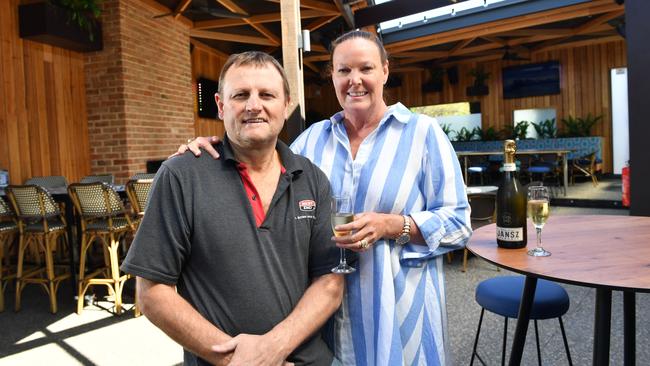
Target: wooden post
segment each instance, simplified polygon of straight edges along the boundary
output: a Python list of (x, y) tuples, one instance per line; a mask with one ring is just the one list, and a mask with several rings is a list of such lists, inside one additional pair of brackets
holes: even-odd
[(291, 99), (290, 116), (286, 123), (281, 137), (285, 142), (289, 143), (295, 139), (304, 129), (305, 124), (304, 89), (303, 78), (302, 51), (299, 47), (298, 38), (301, 33), (300, 10), (299, 0), (280, 0), (281, 10), (282, 43), (283, 65), (289, 81)]

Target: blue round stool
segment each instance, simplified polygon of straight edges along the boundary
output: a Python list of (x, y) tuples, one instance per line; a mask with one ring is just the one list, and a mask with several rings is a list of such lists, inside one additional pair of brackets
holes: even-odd
[[(501, 276), (482, 281), (476, 288), (475, 299), (482, 308), (471, 359), (470, 366), (473, 365), (475, 355), (484, 366), (485, 364), (476, 351), (484, 313), (486, 309), (505, 318), (501, 364), (505, 365), (505, 356), (508, 318), (517, 318), (524, 285), (525, 277), (521, 276)], [(530, 317), (534, 323), (538, 360), (538, 364), (541, 366), (541, 355), (539, 340), (537, 320), (542, 319), (558, 318), (569, 365), (573, 366), (562, 320), (562, 316), (569, 310), (570, 302), (566, 290), (559, 285), (550, 281), (538, 279)]]

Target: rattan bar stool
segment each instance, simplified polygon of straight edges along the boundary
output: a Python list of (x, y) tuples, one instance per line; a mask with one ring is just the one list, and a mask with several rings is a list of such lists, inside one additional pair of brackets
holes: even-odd
[(11, 271), (10, 261), (11, 245), (14, 241), (16, 236), (19, 232), (15, 215), (3, 198), (0, 197), (0, 312), (4, 311), (4, 291), (9, 281), (15, 278), (15, 270)]
[(149, 193), (153, 183), (153, 179), (141, 179), (137, 180), (129, 180), (126, 185), (126, 191), (134, 214), (136, 227), (138, 227), (143, 216), (148, 203)]
[[(77, 211), (81, 219), (82, 240), (79, 261), (78, 293), (77, 314), (81, 313), (84, 306), (84, 295), (90, 286), (97, 285), (106, 285), (110, 295), (114, 296), (115, 313), (119, 315), (122, 311), (122, 297), (123, 283), (131, 277), (126, 274), (121, 274), (119, 268), (120, 252), (119, 254), (120, 241), (125, 235), (134, 233), (134, 226), (118, 194), (105, 183), (77, 183), (69, 185), (68, 190)], [(102, 243), (104, 258), (104, 265), (87, 273), (86, 263), (90, 247), (96, 242)]]
[[(9, 186), (6, 190), (17, 216), (20, 235), (16, 276), (16, 289), (15, 310), (19, 311), (21, 307), (21, 292), (28, 283), (36, 283), (42, 285), (49, 295), (51, 312), (56, 313), (58, 309), (56, 295), (60, 282), (70, 277), (70, 272), (67, 264), (55, 264), (54, 255), (57, 251), (58, 241), (62, 238), (66, 247), (60, 250), (69, 249), (66, 231), (66, 221), (58, 206), (46, 190), (36, 185), (25, 185), (21, 186)], [(32, 268), (24, 268), (24, 260), (28, 249), (35, 258), (36, 266)], [(41, 264), (40, 253), (44, 254), (45, 264)]]

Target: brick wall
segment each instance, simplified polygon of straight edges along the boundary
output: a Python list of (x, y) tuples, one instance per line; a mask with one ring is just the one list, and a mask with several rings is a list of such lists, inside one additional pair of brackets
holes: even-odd
[(88, 55), (86, 61), (86, 82), (92, 174), (113, 173), (117, 182), (124, 183), (133, 173), (145, 171), (146, 160), (164, 159), (182, 142), (194, 135), (193, 95), (191, 81), (191, 61), (189, 49), (189, 26), (170, 17), (153, 19), (153, 16), (162, 13), (162, 9), (154, 7), (144, 1), (124, 0), (104, 0), (102, 14), (104, 50)]

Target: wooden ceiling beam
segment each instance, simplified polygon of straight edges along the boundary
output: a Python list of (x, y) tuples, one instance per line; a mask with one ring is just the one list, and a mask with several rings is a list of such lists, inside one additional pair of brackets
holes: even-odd
[(226, 59), (230, 56), (229, 55), (219, 50), (193, 38), (190, 38), (190, 43), (195, 47), (204, 51), (213, 53), (214, 54), (225, 59)]
[(575, 29), (574, 34), (582, 34), (589, 33), (595, 29), (601, 26), (610, 20), (617, 18), (625, 14), (623, 10), (618, 10), (620, 11), (615, 11), (601, 15), (587, 22), (580, 26)]
[(557, 45), (550, 45), (546, 47), (542, 48), (538, 48), (531, 50), (531, 54), (550, 51), (567, 48), (571, 48), (580, 47), (611, 42), (620, 41), (625, 40), (619, 35), (615, 35), (613, 36), (609, 36), (578, 41), (572, 42), (567, 42)]
[(406, 52), (394, 53), (390, 55), (393, 58), (414, 58), (429, 57), (431, 58), (444, 57), (448, 55), (449, 51), (409, 51), (411, 52)]
[(419, 57), (414, 57), (407, 60), (400, 60), (398, 65), (406, 65), (435, 59), (439, 59), (443, 60), (453, 56), (457, 56), (468, 55), (496, 49), (500, 49), (502, 46), (498, 44), (494, 43), (487, 43), (489, 44), (477, 45), (479, 46), (460, 48), (452, 53), (452, 51), (442, 52), (440, 54), (427, 56), (423, 55)]
[(193, 0), (182, 0), (177, 6), (173, 12), (174, 14), (173, 16), (175, 20), (177, 20), (187, 8), (191, 2)]
[(456, 53), (464, 48), (473, 42), (476, 38), (469, 38), (465, 40), (463, 40), (461, 41), (452, 48), (449, 52), (449, 56), (452, 56), (456, 54)]
[[(267, 38), (275, 45), (281, 45), (281, 39), (269, 29), (264, 26), (264, 25), (250, 21), (248, 18), (243, 18), (244, 22), (249, 25)], [(236, 4), (231, 0), (215, 0), (230, 11), (236, 13), (250, 15), (247, 11)]]
[(304, 57), (303, 58), (304, 61), (313, 62), (329, 61), (330, 59), (330, 55), (328, 54), (326, 55), (312, 55)]
[(572, 30), (571, 33), (563, 37), (553, 39), (546, 41), (541, 44), (534, 47), (534, 49), (544, 49), (556, 44), (559, 44), (573, 36), (577, 35), (590, 33), (595, 30), (599, 28), (608, 21), (615, 18), (619, 17), (624, 14), (624, 11), (613, 11), (615, 12), (606, 13), (590, 20), (582, 25)]
[[(338, 12), (338, 9), (334, 3), (330, 2), (326, 2), (314, 0), (300, 0), (300, 7), (303, 8), (318, 10), (330, 12)], [(281, 0), (266, 0), (269, 2), (277, 3), (279, 4)]]
[(305, 26), (305, 30), (306, 29), (313, 31), (327, 24), (328, 24), (339, 17), (341, 15), (335, 15), (333, 16), (329, 16), (323, 17), (316, 19)]
[(236, 34), (210, 31), (202, 30), (190, 29), (190, 36), (193, 37), (209, 39), (242, 43), (251, 44), (261, 45), (266, 46), (278, 46), (272, 43), (272, 41), (267, 38), (263, 37), (248, 36)]
[[(261, 14), (252, 16), (245, 19), (219, 19), (200, 21), (194, 22), (193, 29), (209, 29), (222, 28), (248, 24), (253, 23), (259, 23), (280, 22), (281, 18), (281, 13), (269, 13), (265, 14)], [(322, 11), (306, 10), (301, 12), (301, 19), (316, 18), (326, 16), (339, 16), (339, 12), (329, 13), (329, 14)]]
[(308, 61), (306, 61), (303, 57), (303, 65), (305, 66), (314, 72), (318, 74), (320, 74), (320, 69), (318, 69), (315, 65)]
[(596, 1), (530, 14), (508, 19), (503, 19), (485, 24), (481, 24), (461, 29), (457, 29), (414, 39), (394, 43), (386, 46), (389, 51), (394, 53), (396, 52), (407, 51), (430, 46), (437, 45), (474, 37), (479, 37), (492, 35), (518, 29), (556, 22), (573, 18), (600, 14), (625, 9), (621, 6), (610, 0), (596, 0)]
[(313, 44), (312, 42), (311, 47), (311, 52), (316, 52), (325, 53), (329, 55), (329, 51), (323, 45), (319, 44)]
[(518, 29), (496, 34), (493, 36), (502, 37), (522, 37), (542, 35), (555, 34), (564, 34), (569, 32), (572, 30), (569, 28), (528, 28), (524, 29)]
[(352, 28), (356, 28), (355, 24), (354, 15), (349, 5), (345, 4), (344, 4), (342, 0), (333, 0), (336, 7), (348, 26), (348, 27)]
[(455, 60), (447, 62), (444, 62), (440, 65), (443, 67), (447, 67), (461, 64), (485, 62), (501, 60), (503, 54), (497, 53), (489, 55), (481, 56), (459, 60)]
[(231, 12), (241, 14), (248, 16), (250, 15), (248, 12), (236, 4), (231, 0), (215, 0), (215, 1), (223, 6), (228, 10)]
[(501, 38), (493, 36), (484, 36), (480, 38), (482, 38), (492, 43), (498, 44), (502, 46), (506, 46), (507, 45), (507, 41)]

